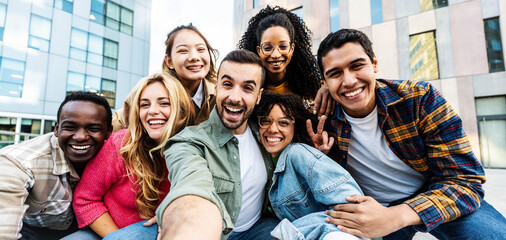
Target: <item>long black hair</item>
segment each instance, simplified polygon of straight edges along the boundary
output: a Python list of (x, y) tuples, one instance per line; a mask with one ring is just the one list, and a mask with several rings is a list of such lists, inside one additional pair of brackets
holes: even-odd
[(321, 76), (314, 57), (311, 52), (311, 47), (312, 43), (310, 31), (302, 20), (296, 15), (285, 9), (278, 6), (274, 7), (267, 6), (256, 15), (250, 19), (247, 29), (238, 44), (238, 49), (246, 49), (257, 54), (256, 47), (260, 45), (261, 34), (267, 29), (274, 26), (280, 26), (286, 29), (289, 33), (291, 42), (295, 44), (295, 48), (292, 57), (291, 61), (287, 67), (285, 78), (288, 82), (292, 92), (300, 96), (312, 98), (316, 96), (320, 84)]

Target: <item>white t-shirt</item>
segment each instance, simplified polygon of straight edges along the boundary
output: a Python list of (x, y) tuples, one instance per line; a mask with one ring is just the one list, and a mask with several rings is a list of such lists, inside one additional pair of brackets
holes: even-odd
[(233, 135), (238, 139), (239, 145), (241, 178), (242, 190), (242, 202), (241, 209), (234, 227), (234, 232), (242, 232), (248, 230), (260, 218), (264, 196), (264, 188), (267, 182), (267, 174), (263, 158), (259, 147), (251, 130), (248, 125), (248, 127), (245, 133), (240, 135)]
[(195, 94), (192, 98), (192, 99), (194, 102), (199, 108), (200, 109), (202, 105), (204, 98), (203, 81), (205, 80), (201, 80), (198, 88)]
[(378, 124), (377, 107), (369, 115), (363, 118), (355, 118), (351, 117), (345, 113), (345, 117), (351, 126), (352, 130), (348, 154), (347, 169), (360, 186), (366, 196), (370, 196), (383, 205), (387, 205), (391, 202), (397, 200), (413, 195), (416, 191), (422, 187), (426, 180), (423, 175), (410, 167), (397, 157), (389, 147)]

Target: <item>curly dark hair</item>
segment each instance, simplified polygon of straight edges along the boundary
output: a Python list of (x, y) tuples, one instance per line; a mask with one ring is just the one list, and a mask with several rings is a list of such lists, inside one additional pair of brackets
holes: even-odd
[[(285, 9), (278, 6), (274, 7), (267, 6), (256, 15), (250, 19), (247, 30), (242, 37), (237, 46), (240, 49), (246, 49), (258, 54), (255, 48), (260, 45), (261, 34), (267, 29), (274, 26), (280, 26), (286, 29), (289, 33), (291, 41), (295, 46), (291, 61), (287, 67), (285, 79), (287, 79), (292, 92), (300, 96), (312, 98), (315, 97), (317, 92), (322, 78), (317, 66), (316, 61), (311, 51), (312, 40), (311, 39), (311, 32), (302, 20), (296, 15)], [(285, 19), (289, 20), (287, 23)], [(279, 17), (281, 15), (284, 17)]]
[(311, 119), (314, 117), (305, 109), (300, 97), (296, 95), (292, 94), (279, 94), (271, 92), (263, 92), (260, 102), (255, 108), (254, 112), (253, 112), (251, 121), (257, 122), (259, 116), (268, 116), (272, 109), (275, 105), (279, 105), (284, 114), (290, 119), (295, 121), (294, 130), (294, 136), (292, 142), (304, 143), (309, 145), (314, 146), (312, 141), (307, 131), (306, 126), (306, 119)]

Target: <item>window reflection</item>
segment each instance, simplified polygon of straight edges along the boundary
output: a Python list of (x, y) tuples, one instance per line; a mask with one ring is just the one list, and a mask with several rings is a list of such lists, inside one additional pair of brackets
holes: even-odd
[(438, 79), (439, 77), (438, 62), (437, 53), (435, 31), (430, 32), (422, 33), (410, 36), (410, 42), (409, 40), (410, 50), (410, 68), (413, 80), (425, 80)]

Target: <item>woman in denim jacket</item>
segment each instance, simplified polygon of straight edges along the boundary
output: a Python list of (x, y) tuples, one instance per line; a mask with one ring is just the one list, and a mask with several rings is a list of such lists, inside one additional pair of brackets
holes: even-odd
[(260, 127), (259, 131), (263, 145), (272, 156), (276, 166), (273, 178), (273, 184), (269, 192), (269, 197), (274, 211), (278, 218), (282, 219), (281, 223), (271, 232), (271, 236), (281, 239), (361, 239), (355, 236), (339, 231), (335, 225), (326, 222), (325, 210), (330, 209), (336, 204), (347, 203), (345, 197), (357, 194), (363, 194), (358, 185), (347, 171), (323, 153), (314, 148), (311, 140), (306, 130), (305, 122), (310, 116), (304, 107), (300, 98), (292, 94), (280, 94), (264, 92), (260, 102), (255, 111)]

